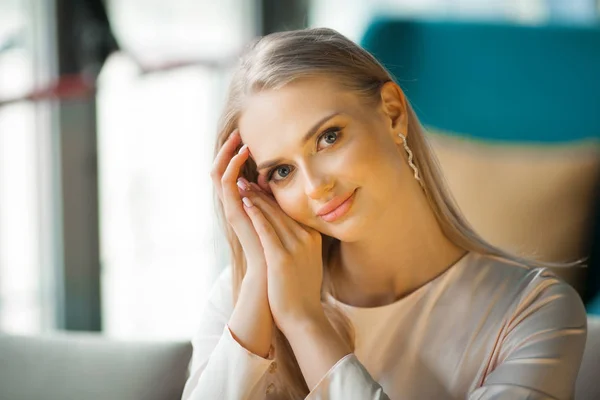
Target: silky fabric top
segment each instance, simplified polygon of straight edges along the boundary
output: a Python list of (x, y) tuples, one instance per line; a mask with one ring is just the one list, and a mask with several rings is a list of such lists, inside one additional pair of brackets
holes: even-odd
[[(467, 254), (440, 275), (396, 302), (381, 307), (363, 308), (346, 305), (328, 295), (327, 300), (338, 305), (349, 318), (355, 328), (355, 351), (339, 360), (322, 378), (306, 399), (312, 400), (455, 399), (481, 400), (520, 399), (572, 399), (587, 335), (587, 316), (581, 299), (573, 288), (547, 269), (530, 268), (500, 259), (471, 252)], [(266, 359), (244, 349), (232, 336), (226, 324), (233, 310), (231, 270), (228, 266), (216, 282), (201, 316), (200, 329), (192, 341), (194, 348), (189, 377), (183, 395), (184, 400), (215, 399), (285, 399), (277, 367), (277, 356), (273, 351)]]

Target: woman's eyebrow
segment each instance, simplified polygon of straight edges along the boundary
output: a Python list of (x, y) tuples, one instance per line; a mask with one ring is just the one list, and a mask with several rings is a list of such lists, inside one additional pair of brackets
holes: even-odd
[[(301, 141), (300, 145), (303, 145), (309, 140), (318, 132), (320, 127), (326, 122), (336, 116), (340, 114), (340, 112), (335, 112), (321, 119), (310, 129), (308, 131), (303, 137)], [(280, 158), (272, 160), (260, 164), (257, 168), (257, 171), (259, 171), (273, 166), (278, 164), (283, 160)]]

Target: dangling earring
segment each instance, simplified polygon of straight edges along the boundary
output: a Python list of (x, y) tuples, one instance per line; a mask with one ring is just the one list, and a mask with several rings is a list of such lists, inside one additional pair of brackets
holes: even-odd
[(419, 172), (416, 166), (413, 162), (413, 154), (409, 147), (408, 146), (406, 138), (402, 133), (401, 133), (397, 135), (401, 138), (403, 142), (403, 146), (405, 150), (408, 155), (408, 163), (414, 172), (414, 177), (423, 188), (423, 184), (420, 178), (419, 173)]

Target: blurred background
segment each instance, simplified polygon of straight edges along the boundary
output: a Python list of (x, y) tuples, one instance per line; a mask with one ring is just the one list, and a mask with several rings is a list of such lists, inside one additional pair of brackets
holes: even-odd
[[(282, 30), (322, 26), (336, 29), (372, 52), (395, 76), (427, 129), (449, 184), (466, 217), (485, 238), (503, 248), (528, 257), (548, 261), (567, 261), (588, 257), (587, 267), (556, 270), (581, 294), (590, 315), (600, 312), (600, 47), (600, 0), (0, 0), (0, 398), (9, 400), (50, 399), (180, 399), (191, 353), (189, 342), (198, 328), (200, 314), (214, 281), (229, 261), (229, 249), (214, 213), (210, 173), (218, 117), (232, 70), (243, 46), (254, 37)], [(583, 368), (589, 377), (578, 380), (578, 393), (600, 399), (596, 375), (600, 361), (600, 322), (589, 336)]]
[[(396, 74), (432, 135), (450, 183), (469, 220), (489, 239), (524, 255), (558, 262), (591, 254), (598, 166), (600, 60), (600, 3), (595, 0), (295, 0), (285, 1), (263, 0), (0, 0), (0, 331), (31, 335), (52, 331), (99, 331), (108, 336), (133, 339), (153, 338), (189, 340), (197, 329), (197, 317), (211, 286), (228, 261), (228, 249), (213, 212), (210, 172), (216, 124), (231, 70), (243, 45), (256, 36), (280, 30), (317, 26), (332, 27), (373, 51)], [(500, 92), (474, 107), (470, 77), (498, 88), (509, 82), (528, 112), (501, 109), (515, 94)], [(532, 67), (510, 53), (520, 41), (554, 54), (551, 61), (535, 54)], [(526, 69), (523, 85), (495, 71), (491, 54), (499, 54), (513, 74)], [(553, 78), (559, 88), (531, 86), (536, 77), (561, 64), (565, 69)], [(471, 39), (491, 26), (505, 31), (492, 32), (492, 45), (479, 50)], [(596, 277), (580, 272), (570, 278), (584, 296), (593, 297), (585, 285)], [(427, 61), (437, 50), (453, 50), (438, 63)], [(539, 130), (519, 128), (520, 118), (532, 120)], [(565, 101), (581, 105), (574, 113), (557, 107)], [(550, 38), (535, 35), (551, 30)], [(441, 77), (455, 81), (449, 87)], [(462, 25), (476, 31), (460, 31)], [(402, 60), (421, 59), (422, 64)]]

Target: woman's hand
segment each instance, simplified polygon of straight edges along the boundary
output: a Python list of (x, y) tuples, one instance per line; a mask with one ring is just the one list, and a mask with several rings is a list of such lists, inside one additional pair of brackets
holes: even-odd
[(288, 216), (279, 206), (273, 197), (264, 192), (255, 184), (251, 184), (254, 191), (246, 196), (254, 205), (250, 207), (244, 206), (254, 225), (264, 249), (267, 265), (268, 287), (268, 300), (275, 323), (288, 339), (309, 388), (313, 390), (321, 379), (338, 361), (352, 351), (339, 336), (326, 317), (320, 299), (323, 269), (322, 260), (322, 238), (319, 232), (297, 222)]
[(262, 245), (250, 219), (246, 214), (243, 208), (240, 193), (245, 192), (236, 185), (240, 169), (249, 156), (247, 148), (242, 148), (239, 153), (235, 155), (235, 151), (241, 140), (239, 134), (235, 131), (220, 150), (215, 160), (211, 176), (218, 195), (223, 203), (227, 221), (231, 226), (241, 244), (246, 259), (247, 270), (238, 294), (238, 299), (228, 322), (228, 326), (233, 338), (250, 352), (264, 357), (268, 356), (272, 338), (273, 318), (268, 301), (267, 284), (267, 268)]
[(243, 249), (247, 263), (247, 276), (266, 278), (266, 262), (262, 245), (250, 219), (243, 208), (241, 194), (245, 192), (236, 184), (241, 168), (250, 155), (247, 147), (243, 147), (236, 155), (235, 149), (242, 142), (238, 131), (234, 131), (219, 151), (210, 174), (217, 194), (223, 204), (227, 222), (233, 229)]
[(297, 324), (313, 320), (322, 320), (324, 313), (321, 303), (321, 288), (323, 276), (322, 249), (322, 238), (320, 232), (299, 223), (287, 215), (280, 207), (274, 198), (262, 190), (258, 185), (251, 183), (252, 191), (245, 195), (253, 205), (244, 207), (260, 239), (267, 264), (268, 296), (271, 310), (275, 323), (287, 337), (287, 332)]

